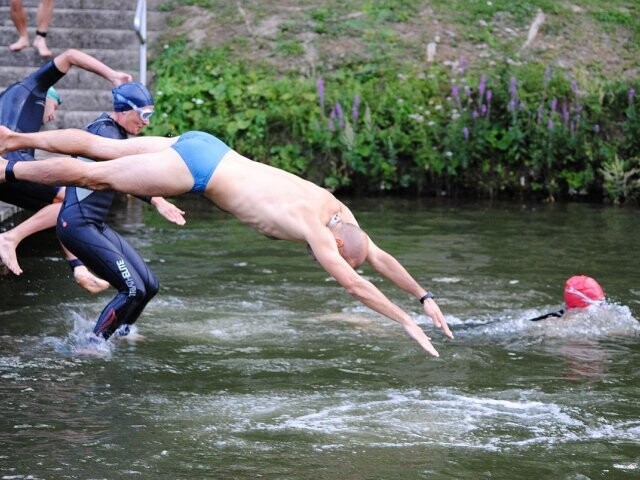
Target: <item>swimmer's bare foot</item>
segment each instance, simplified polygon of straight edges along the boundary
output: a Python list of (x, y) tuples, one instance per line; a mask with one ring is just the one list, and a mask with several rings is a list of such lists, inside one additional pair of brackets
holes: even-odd
[(146, 337), (140, 334), (132, 332), (129, 333), (125, 335), (115, 335), (112, 337), (119, 341), (137, 342), (146, 340)]
[[(11, 136), (14, 132), (10, 129), (4, 126), (0, 126), (0, 155), (11, 151), (9, 145)], [(2, 173), (2, 179), (4, 179), (4, 165), (6, 165), (6, 161), (3, 166)]]
[(51, 57), (52, 53), (47, 46), (46, 41), (44, 37), (37, 34), (33, 42), (33, 46), (37, 49), (41, 57), (46, 58)]
[(99, 293), (109, 288), (110, 284), (104, 280), (97, 277), (90, 272), (85, 265), (75, 266), (73, 272), (75, 281), (84, 289), (91, 293)]
[(16, 275), (20, 275), (23, 272), (19, 265), (17, 260), (16, 249), (17, 245), (5, 234), (0, 234), (0, 260), (5, 266), (7, 268)]
[(29, 46), (29, 40), (28, 36), (24, 37), (22, 35), (17, 41), (9, 45), (9, 49), (12, 51), (17, 52)]

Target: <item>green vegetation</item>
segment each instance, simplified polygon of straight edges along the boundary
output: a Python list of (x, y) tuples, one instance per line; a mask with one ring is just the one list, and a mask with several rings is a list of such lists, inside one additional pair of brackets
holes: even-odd
[[(176, 20), (164, 48), (153, 61), (157, 107), (161, 114), (152, 127), (155, 134), (176, 134), (191, 129), (211, 131), (248, 157), (300, 174), (330, 188), (368, 194), (383, 192), (521, 197), (547, 199), (608, 198), (617, 203), (637, 199), (640, 188), (638, 79), (630, 74), (639, 68), (629, 48), (640, 54), (638, 43), (615, 52), (616, 62), (595, 48), (591, 58), (568, 49), (564, 58), (554, 49), (520, 52), (528, 27), (540, 8), (547, 15), (546, 32), (558, 31), (562, 42), (603, 35), (610, 29), (623, 38), (638, 39), (640, 7), (631, 1), (582, 2), (579, 21), (594, 19), (589, 33), (571, 24), (572, 9), (554, 1), (405, 1), (303, 2), (284, 13), (265, 1), (250, 12), (248, 5), (235, 10), (226, 2), (173, 0), (174, 18), (188, 19), (190, 13), (177, 8), (179, 4), (211, 8), (211, 23), (224, 7), (224, 21), (210, 29), (216, 43), (195, 48), (188, 35), (191, 26), (186, 19), (182, 34)], [(448, 59), (426, 62), (425, 49), (428, 42), (452, 49)], [(418, 28), (427, 22), (434, 32), (426, 34)], [(574, 32), (578, 37), (565, 39), (567, 32)], [(271, 24), (270, 34), (259, 33)]]

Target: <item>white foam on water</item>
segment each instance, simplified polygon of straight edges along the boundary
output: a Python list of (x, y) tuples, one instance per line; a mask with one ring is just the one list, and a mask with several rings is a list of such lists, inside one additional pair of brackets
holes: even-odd
[(498, 320), (485, 318), (471, 319), (463, 323), (464, 328), (456, 332), (458, 339), (468, 337), (476, 339), (482, 337), (491, 341), (521, 339), (525, 336), (529, 339), (546, 339), (553, 338), (570, 339), (599, 338), (640, 335), (640, 322), (634, 318), (628, 307), (609, 303), (601, 306), (593, 306), (583, 309), (578, 309), (567, 312), (561, 319), (553, 317), (538, 321), (530, 321), (530, 319), (549, 311), (535, 311), (529, 310), (522, 312), (507, 311), (500, 315)]
[(447, 283), (451, 284), (455, 283), (459, 283), (463, 280), (462, 279), (458, 277), (436, 277), (432, 279), (433, 282), (438, 283)]
[(72, 324), (71, 329), (65, 337), (45, 337), (41, 342), (41, 346), (46, 346), (51, 348), (59, 354), (66, 356), (93, 356), (103, 358), (111, 358), (112, 354), (115, 349), (115, 344), (109, 341), (97, 337), (93, 334), (93, 330), (95, 323), (95, 318), (86, 314), (79, 309), (74, 310), (69, 310), (61, 315), (64, 317), (63, 321)]
[(445, 388), (424, 391), (391, 389), (379, 392), (344, 390), (330, 392), (261, 394), (255, 395), (224, 394), (181, 398), (178, 404), (165, 400), (155, 402), (162, 407), (163, 420), (184, 425), (193, 437), (214, 443), (224, 437), (224, 446), (241, 446), (245, 448), (270, 448), (257, 439), (271, 438), (275, 435), (291, 436), (320, 450), (348, 448), (415, 446), (431, 445), (461, 447), (493, 451), (534, 446), (554, 448), (557, 444), (595, 440), (610, 442), (640, 440), (637, 423), (621, 422), (592, 415), (577, 407), (560, 405), (553, 396), (534, 391), (512, 390), (482, 394), (472, 394)]

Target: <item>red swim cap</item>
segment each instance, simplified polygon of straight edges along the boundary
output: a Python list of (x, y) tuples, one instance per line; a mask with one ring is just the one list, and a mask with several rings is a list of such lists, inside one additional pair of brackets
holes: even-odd
[(564, 298), (567, 309), (576, 308), (583, 308), (598, 302), (604, 300), (605, 296), (602, 288), (593, 278), (582, 275), (570, 277), (566, 282), (564, 292)]

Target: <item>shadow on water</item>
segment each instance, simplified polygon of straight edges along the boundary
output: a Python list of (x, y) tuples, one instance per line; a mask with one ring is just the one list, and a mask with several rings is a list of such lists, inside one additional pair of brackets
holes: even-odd
[[(639, 471), (640, 411), (637, 404), (640, 290), (635, 266), (629, 259), (629, 241), (640, 234), (637, 212), (587, 205), (539, 206), (434, 204), (400, 200), (357, 201), (351, 204), (361, 224), (378, 244), (393, 253), (426, 286), (434, 290), (456, 337), (452, 342), (437, 332), (416, 303), (365, 268), (361, 272), (418, 320), (432, 338), (442, 357), (430, 359), (397, 326), (356, 303), (315, 265), (300, 246), (264, 239), (221, 212), (204, 208), (198, 199), (177, 201), (188, 213), (187, 228), (169, 226), (144, 207), (129, 201), (116, 211), (112, 224), (138, 248), (162, 282), (160, 294), (149, 305), (136, 327), (145, 340), (105, 342), (90, 356), (84, 352), (86, 336), (112, 292), (89, 297), (74, 285), (52, 239), (41, 236), (20, 251), (25, 274), (20, 278), (0, 277), (0, 386), (0, 470), (5, 478), (234, 478), (313, 479), (512, 478), (637, 478)], [(609, 303), (562, 318), (530, 323), (530, 318), (561, 307), (563, 282), (576, 272), (595, 276), (605, 289)]]

